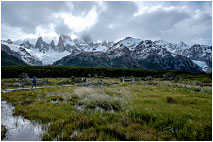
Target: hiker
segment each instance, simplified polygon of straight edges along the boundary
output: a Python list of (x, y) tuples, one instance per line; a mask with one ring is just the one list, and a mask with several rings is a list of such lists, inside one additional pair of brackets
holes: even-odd
[(36, 87), (37, 86), (36, 83), (37, 79), (36, 76), (34, 76), (32, 81), (33, 85), (32, 83), (32, 89), (34, 85)]
[(82, 80), (84, 82), (86, 82), (86, 77), (83, 77)]

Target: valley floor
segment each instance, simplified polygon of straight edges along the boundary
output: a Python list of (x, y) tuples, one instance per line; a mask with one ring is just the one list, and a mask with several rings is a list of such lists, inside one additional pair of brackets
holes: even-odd
[[(47, 79), (39, 79), (40, 86), (64, 84), (72, 84), (75, 86), (69, 87), (64, 87), (48, 88), (2, 93), (2, 98), (15, 106), (14, 115), (20, 115), (27, 119), (38, 122), (46, 127), (46, 131), (42, 136), (42, 140), (130, 140), (153, 140), (212, 140), (212, 89), (211, 84), (207, 84), (197, 81), (165, 81), (158, 79), (143, 81), (139, 79), (132, 82), (123, 82), (118, 78), (89, 78), (86, 83), (81, 83), (80, 79), (52, 78)], [(9, 88), (17, 88), (21, 86), (16, 81), (18, 79), (2, 79), (2, 90)], [(20, 87), (30, 87), (30, 82), (26, 83)]]

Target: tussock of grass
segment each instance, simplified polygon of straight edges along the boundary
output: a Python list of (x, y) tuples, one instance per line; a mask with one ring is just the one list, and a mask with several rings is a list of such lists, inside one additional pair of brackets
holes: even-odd
[(74, 91), (74, 92), (81, 100), (79, 102), (80, 104), (85, 106), (85, 108), (95, 109), (97, 107), (101, 108), (107, 111), (121, 111), (123, 109), (122, 106), (121, 101), (122, 99), (117, 97), (113, 97), (103, 93), (101, 90), (96, 90), (92, 88), (82, 87), (80, 88), (76, 88)]
[[(28, 119), (37, 121), (43, 124), (48, 124), (48, 129), (47, 133), (43, 135), (42, 139), (45, 140), (126, 140), (211, 140), (212, 134), (212, 102), (211, 89), (205, 86), (199, 86), (199, 87), (191, 85), (187, 82), (185, 84), (182, 82), (178, 84), (171, 81), (161, 81), (157, 80), (147, 81), (140, 81), (132, 83), (117, 83), (120, 79), (102, 79), (112, 85), (94, 88), (94, 86), (65, 88), (53, 88), (39, 89), (21, 92), (11, 92), (2, 94), (2, 98), (12, 103), (15, 107), (14, 115), (21, 115)], [(80, 105), (82, 109), (80, 112), (76, 106), (76, 105)], [(97, 111), (97, 108), (100, 108), (104, 111)], [(91, 81), (95, 82), (94, 77)]]
[(177, 100), (175, 98), (168, 96), (170, 97), (166, 97), (166, 102), (172, 104), (173, 103), (177, 103)]

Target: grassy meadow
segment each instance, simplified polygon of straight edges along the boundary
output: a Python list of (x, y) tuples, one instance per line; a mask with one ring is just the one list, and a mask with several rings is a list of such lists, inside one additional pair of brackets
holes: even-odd
[[(46, 133), (42, 135), (42, 140), (119, 140), (135, 140), (139, 141), (160, 140), (212, 140), (212, 88), (211, 81), (203, 80), (195, 78), (191, 79), (182, 79), (171, 81), (160, 78), (156, 78), (149, 80), (138, 78), (133, 82), (128, 82), (122, 83), (119, 78), (88, 78), (86, 83), (81, 83), (81, 78), (39, 78), (38, 85), (43, 86), (48, 86), (67, 84), (75, 85), (71, 87), (60, 87), (40, 89), (35, 89), (27, 91), (18, 91), (2, 93), (2, 98), (15, 106), (14, 115), (21, 115), (30, 120), (38, 122), (46, 127)], [(21, 87), (13, 84), (19, 80), (10, 78), (11, 79), (2, 79), (2, 90), (9, 88), (16, 88)], [(30, 87), (32, 82), (21, 83), (22, 87)], [(42, 80), (48, 80), (46, 82)]]

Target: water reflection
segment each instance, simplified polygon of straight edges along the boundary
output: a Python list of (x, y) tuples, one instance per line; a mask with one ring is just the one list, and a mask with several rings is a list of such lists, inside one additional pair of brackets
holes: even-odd
[(41, 141), (41, 137), (44, 131), (45, 130), (41, 128), (43, 127), (37, 123), (33, 123), (30, 121), (26, 119), (25, 119), (21, 116), (13, 116), (13, 112), (15, 108), (10, 104), (3, 100), (1, 102), (1, 125), (4, 125), (6, 128), (7, 130), (6, 137), (2, 140), (7, 141), (20, 141), (18, 140), (27, 141)]

